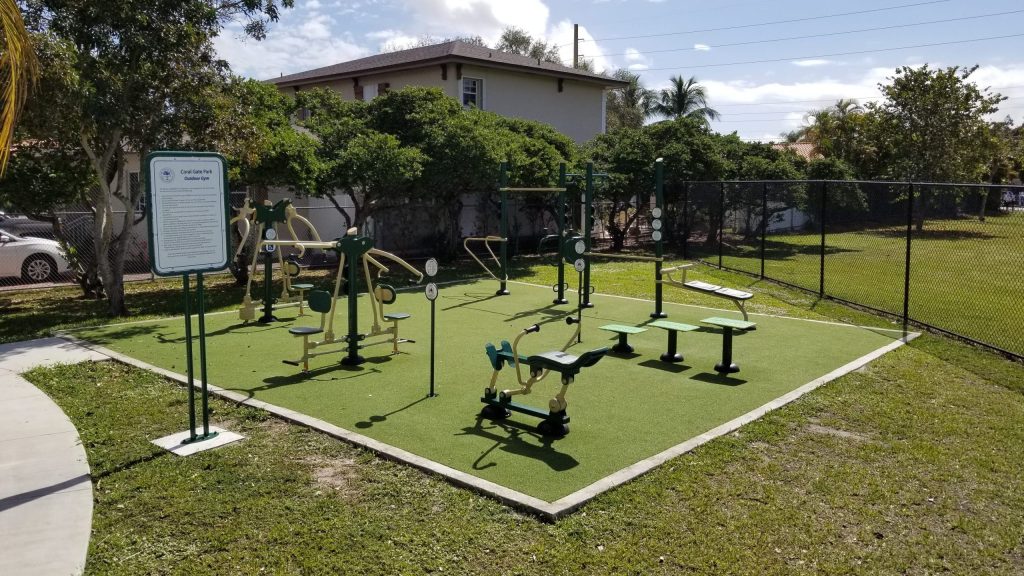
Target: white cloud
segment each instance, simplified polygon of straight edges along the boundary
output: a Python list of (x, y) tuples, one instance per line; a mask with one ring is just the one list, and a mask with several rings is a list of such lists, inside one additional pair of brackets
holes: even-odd
[(214, 42), (218, 55), (229, 62), (234, 73), (260, 79), (265, 79), (333, 64), (368, 55), (368, 51), (355, 43), (351, 37), (339, 35), (331, 30), (331, 18), (298, 14), (294, 11), (284, 11), (280, 21), (272, 27), (268, 37), (262, 41), (246, 39), (239, 24), (230, 25)]
[(693, 49), (699, 51), (710, 51), (711, 49), (710, 45), (699, 43), (697, 43), (693, 45)]
[(388, 29), (372, 32), (365, 34), (367, 38), (378, 42), (378, 51), (401, 49), (412, 47), (420, 40), (418, 38), (405, 34), (401, 31)]
[(334, 23), (333, 19), (328, 16), (322, 14), (318, 14), (312, 16), (300, 25), (298, 32), (302, 37), (313, 40), (322, 40), (332, 37), (331, 28)]
[(320, 8), (323, 6), (319, 0), (308, 0), (304, 3), (304, 7), (310, 10), (315, 10)]
[(489, 44), (496, 43), (503, 29), (509, 26), (520, 28), (536, 37), (543, 37), (545, 32), (550, 11), (542, 0), (518, 0), (514, 2), (503, 0), (401, 0), (412, 13), (423, 34), (441, 36), (473, 34), (481, 36)]
[(800, 67), (812, 67), (823, 66), (831, 63), (832, 61), (824, 59), (807, 59), (803, 60), (797, 60), (792, 62), (793, 65)]

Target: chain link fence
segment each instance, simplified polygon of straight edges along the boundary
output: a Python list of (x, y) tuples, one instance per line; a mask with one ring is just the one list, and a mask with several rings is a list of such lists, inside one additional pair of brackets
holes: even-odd
[(683, 256), (806, 290), (822, 297), (853, 304), (977, 343), (1024, 360), (1024, 310), (1019, 303), (1024, 294), (1024, 186), (844, 181), (761, 181), (757, 182), (689, 182), (671, 193), (676, 202), (670, 209), (672, 239)]

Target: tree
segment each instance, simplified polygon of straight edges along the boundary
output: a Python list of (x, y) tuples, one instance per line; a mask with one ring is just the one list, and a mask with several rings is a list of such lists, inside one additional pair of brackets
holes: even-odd
[[(145, 186), (129, 187), (125, 166), (127, 153), (134, 152), (143, 157), (153, 148), (188, 148), (200, 139), (183, 129), (191, 124), (185, 113), (201, 109), (210, 85), (226, 81), (226, 65), (216, 59), (212, 41), (227, 19), (245, 19), (245, 32), (256, 40), (265, 36), (268, 24), (278, 18), (280, 7), (291, 7), (293, 0), (118, 0), (105, 3), (100, 10), (92, 0), (24, 0), (25, 14), (29, 27), (62, 47), (56, 69), (67, 71), (62, 81), (49, 84), (58, 90), (37, 96), (49, 107), (39, 112), (59, 119), (65, 130), (53, 130), (41, 136), (64, 136), (73, 132), (74, 140), (61, 142), (65, 146), (78, 145), (88, 159), (98, 185), (87, 199), (94, 216), (93, 238), (98, 271), (108, 300), (110, 315), (127, 315), (123, 286), (124, 262), (131, 233), (134, 211)], [(125, 210), (119, 226), (113, 221), (118, 203)], [(43, 71), (50, 75), (51, 61)]]
[(832, 106), (822, 109), (809, 112), (805, 118), (810, 122), (803, 132), (803, 138), (814, 145), (815, 151), (822, 156), (835, 157), (845, 160), (849, 159), (859, 137), (859, 118), (864, 112), (864, 108), (854, 100), (840, 99)]
[(612, 131), (622, 128), (639, 128), (643, 126), (645, 120), (652, 115), (656, 97), (654, 91), (645, 88), (640, 81), (640, 75), (625, 69), (619, 69), (614, 72), (612, 77), (630, 83), (626, 87), (614, 90), (608, 93), (606, 107), (608, 131)]
[[(977, 182), (984, 174), (989, 158), (984, 145), (988, 131), (987, 116), (996, 112), (1005, 97), (980, 88), (968, 79), (978, 67), (934, 69), (924, 65), (918, 68), (900, 67), (888, 85), (879, 85), (886, 101), (868, 108), (878, 114), (881, 129), (875, 137), (885, 140), (877, 145), (886, 155), (885, 162), (888, 178), (923, 182)], [(928, 187), (920, 187), (915, 199), (916, 228), (922, 230), (932, 193)]]
[(641, 213), (637, 200), (642, 204), (653, 190), (653, 161), (656, 156), (655, 145), (647, 132), (639, 128), (623, 128), (613, 133), (598, 135), (590, 150), (594, 163), (609, 174), (605, 186), (599, 187), (598, 199), (607, 205), (608, 209), (601, 214), (607, 231), (612, 238), (612, 251), (622, 251), (628, 231)]
[(721, 115), (716, 111), (708, 106), (706, 90), (697, 81), (693, 75), (685, 81), (682, 76), (670, 77), (671, 87), (661, 90), (658, 101), (654, 106), (654, 113), (673, 119), (684, 117), (695, 119), (707, 125), (709, 121), (718, 119)]
[(503, 31), (498, 43), (494, 48), (501, 51), (530, 57), (536, 60), (561, 64), (561, 59), (558, 53), (557, 46), (551, 45), (543, 40), (534, 38), (525, 30), (515, 27), (506, 27)]

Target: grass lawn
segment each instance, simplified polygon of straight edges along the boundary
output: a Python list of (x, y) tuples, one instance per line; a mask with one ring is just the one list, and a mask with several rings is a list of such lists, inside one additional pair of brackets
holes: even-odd
[[(923, 233), (914, 232), (911, 248), (910, 316), (914, 319), (1024, 355), (1024, 308), (1019, 303), (1024, 276), (1024, 212), (1016, 211), (1006, 215), (989, 216), (984, 223), (972, 218), (927, 221)], [(826, 235), (825, 294), (902, 315), (905, 255), (905, 228), (893, 227)], [(771, 235), (766, 245), (765, 276), (816, 291), (819, 286), (819, 256), (820, 236), (816, 234)], [(723, 255), (723, 265), (752, 273), (760, 273), (759, 248), (738, 246)]]
[[(175, 459), (150, 444), (149, 440), (181, 427), (185, 390), (153, 374), (109, 363), (38, 369), (27, 376), (60, 403), (80, 431), (93, 472), (96, 505), (87, 572), (94, 574), (320, 573), (623, 574), (729, 573), (733, 574), (900, 573), (1018, 574), (1024, 571), (1024, 484), (1019, 464), (1024, 456), (1024, 367), (942, 338), (925, 336), (859, 370), (589, 503), (582, 511), (551, 525), (412, 469), (386, 461), (318, 433), (284, 423), (254, 409), (213, 401), (213, 422), (247, 435), (246, 441), (188, 459)], [(884, 320), (747, 277), (704, 270), (698, 277), (757, 291), (750, 308), (805, 317), (887, 325)], [(60, 310), (66, 304), (59, 294), (16, 296), (23, 309), (8, 323), (24, 336), (43, 335), (52, 324), (103, 323), (82, 311), (22, 326), (37, 311)], [(626, 264), (598, 268), (593, 277), (598, 290), (649, 298), (649, 266)], [(135, 308), (174, 314), (175, 284), (156, 284), (134, 299)], [(519, 265), (520, 278), (541, 283), (553, 281), (550, 269)], [(212, 291), (234, 306), (231, 287), (216, 285)], [(688, 294), (679, 301), (721, 306)]]

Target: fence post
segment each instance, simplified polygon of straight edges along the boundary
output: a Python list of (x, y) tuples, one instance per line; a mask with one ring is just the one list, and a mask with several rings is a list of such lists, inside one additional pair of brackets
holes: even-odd
[(719, 269), (722, 269), (723, 263), (723, 248), (725, 217), (725, 183), (724, 181), (720, 183), (720, 206), (719, 221), (718, 244), (718, 265)]
[(913, 224), (913, 208), (915, 192), (914, 182), (908, 183), (907, 212), (906, 235), (905, 269), (904, 286), (903, 317), (903, 329), (905, 333), (908, 329), (909, 317), (909, 296), (911, 273), (911, 247)]
[(826, 231), (825, 224), (827, 209), (826, 211), (827, 189), (827, 181), (822, 181), (820, 199), (820, 227), (821, 231), (820, 242), (820, 259), (819, 282), (819, 297), (824, 297), (825, 293), (825, 263), (826, 241)]
[(768, 210), (767, 212), (767, 205), (768, 183), (763, 181), (762, 200), (762, 224), (760, 248), (760, 279), (765, 279), (765, 259), (766, 237)]
[(688, 212), (689, 212), (689, 183), (688, 181), (683, 184), (683, 226), (683, 259), (689, 259), (688, 243), (689, 237)]

